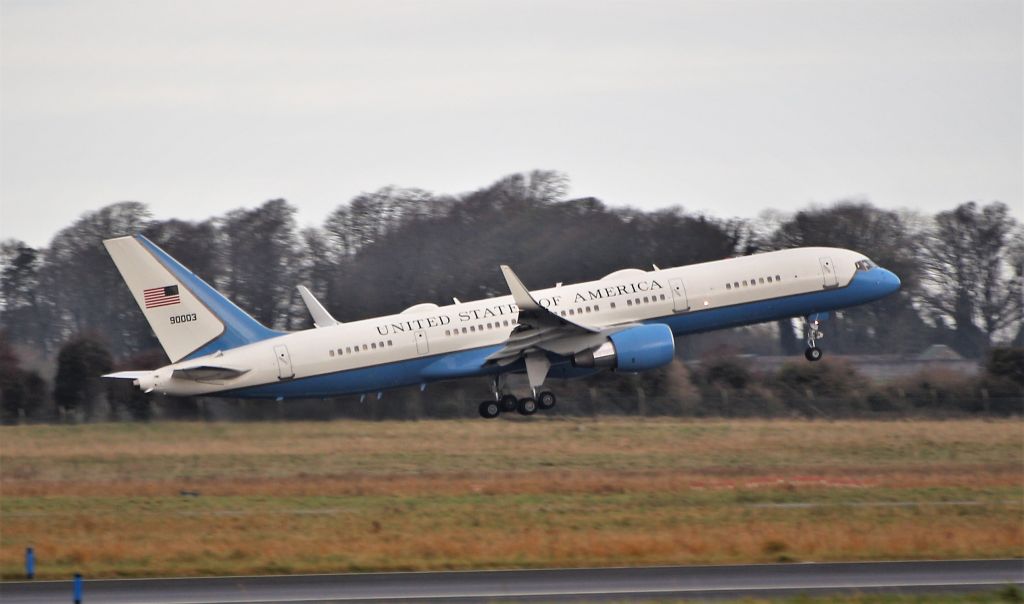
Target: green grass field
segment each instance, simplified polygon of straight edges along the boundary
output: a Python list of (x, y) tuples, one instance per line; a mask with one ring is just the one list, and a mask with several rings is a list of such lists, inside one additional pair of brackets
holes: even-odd
[(1024, 425), (1019, 420), (899, 422), (701, 421), (656, 419), (542, 420), (525, 421), (455, 421), (208, 424), (175, 423), (0, 427), (0, 574), (7, 579), (21, 576), (23, 547), (36, 547), (39, 577), (62, 577), (79, 570), (91, 577), (572, 566), (1021, 556), (1024, 551)]

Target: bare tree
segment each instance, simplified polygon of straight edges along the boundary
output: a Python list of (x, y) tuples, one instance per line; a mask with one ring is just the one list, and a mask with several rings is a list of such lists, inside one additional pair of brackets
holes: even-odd
[(981, 356), (989, 347), (997, 333), (1011, 330), (1020, 324), (1022, 311), (1021, 282), (1018, 260), (1012, 258), (1015, 248), (1012, 243), (1017, 224), (1005, 204), (997, 202), (984, 206), (969, 201), (950, 211), (939, 213), (935, 218), (932, 230), (923, 241), (921, 259), (926, 286), (921, 293), (921, 300), (938, 320), (951, 322), (953, 327), (952, 345), (962, 354), (973, 357)]
[(292, 271), (299, 265), (300, 245), (295, 233), (294, 208), (281, 198), (269, 201), (254, 209), (240, 209), (229, 212), (220, 223), (222, 243), (221, 250), (225, 274), (223, 281), (227, 294), (241, 307), (247, 310), (259, 321), (269, 327), (288, 327), (295, 276)]

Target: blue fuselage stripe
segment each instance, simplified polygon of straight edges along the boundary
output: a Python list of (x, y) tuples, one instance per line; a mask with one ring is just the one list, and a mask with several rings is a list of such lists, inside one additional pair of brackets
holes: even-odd
[[(244, 398), (313, 398), (380, 391), (385, 389), (453, 378), (492, 375), (500, 371), (495, 364), (484, 365), (482, 360), (502, 346), (498, 345), (406, 360), (217, 393), (217, 395)], [(710, 309), (697, 308), (686, 312), (648, 319), (644, 323), (662, 323), (668, 325), (676, 336), (808, 315), (850, 307), (879, 299), (893, 291), (883, 278), (891, 273), (878, 268), (867, 271), (858, 272), (847, 286), (843, 287)], [(572, 377), (593, 372), (589, 370), (578, 371), (570, 366), (567, 359), (554, 359), (551, 377)], [(501, 371), (523, 371), (522, 361), (500, 368)], [(439, 364), (443, 364), (445, 371), (437, 372)]]

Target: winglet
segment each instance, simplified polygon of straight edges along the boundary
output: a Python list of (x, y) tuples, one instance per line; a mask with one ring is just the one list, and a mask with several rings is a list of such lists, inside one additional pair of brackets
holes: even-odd
[(511, 268), (507, 265), (500, 266), (514, 300), (520, 311), (532, 311), (541, 310), (541, 306), (536, 301)]
[(330, 314), (318, 301), (310, 291), (304, 286), (298, 284), (297, 288), (304, 303), (311, 315), (313, 319), (315, 327), (319, 328), (331, 326), (340, 324)]

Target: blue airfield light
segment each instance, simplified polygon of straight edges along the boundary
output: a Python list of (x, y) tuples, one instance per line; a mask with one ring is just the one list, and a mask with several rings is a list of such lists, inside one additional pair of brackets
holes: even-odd
[(33, 547), (26, 547), (25, 552), (25, 570), (26, 578), (30, 580), (34, 579), (35, 571), (35, 565), (36, 561)]

